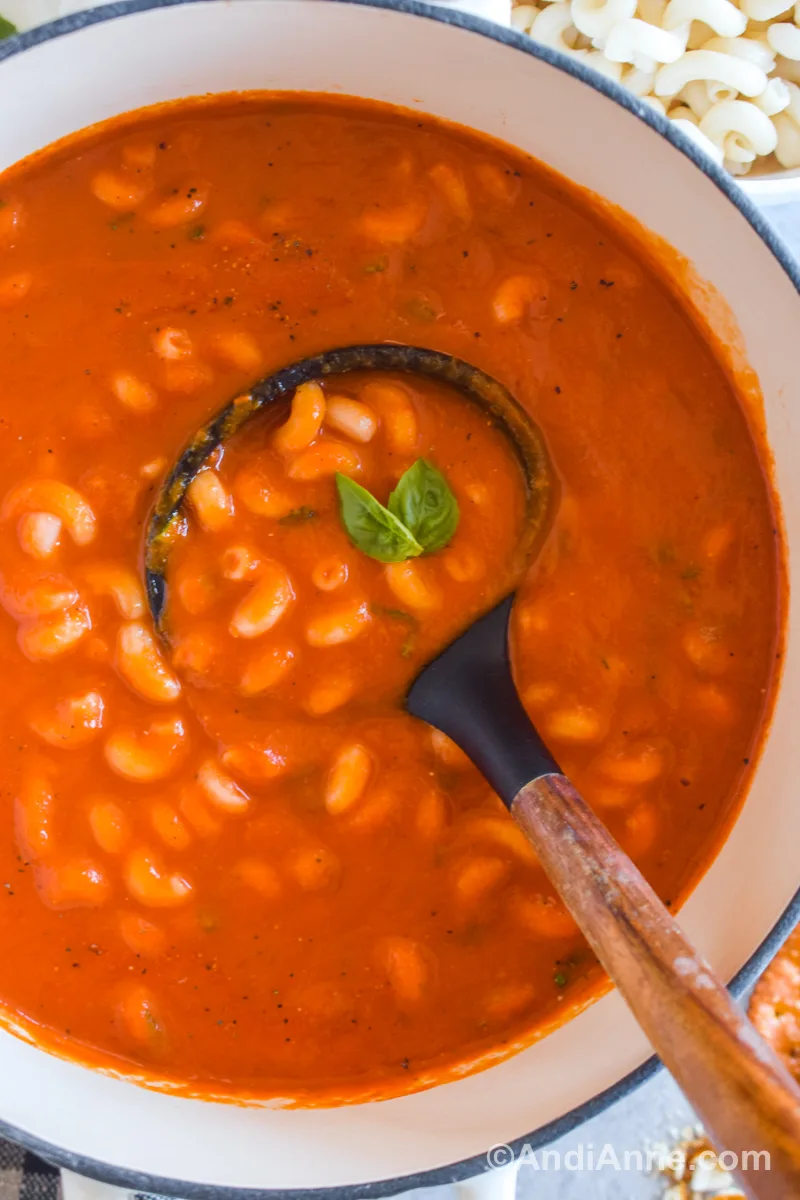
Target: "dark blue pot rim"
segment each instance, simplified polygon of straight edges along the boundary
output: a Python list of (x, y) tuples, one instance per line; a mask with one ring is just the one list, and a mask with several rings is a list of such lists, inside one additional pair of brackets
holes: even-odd
[[(472, 15), (411, 0), (336, 0), (372, 8), (396, 10), (467, 30), (531, 55), (568, 74), (613, 101), (651, 127), (703, 172), (738, 210), (775, 257), (800, 295), (800, 264), (754, 204), (733, 179), (666, 118), (618, 84), (584, 66), (581, 62), (534, 41), (527, 35)], [(480, 1175), (489, 1169), (486, 1153), (417, 1173), (368, 1183), (311, 1189), (259, 1189), (200, 1184), (123, 1169), (55, 1146), (0, 1120), (0, 1134), (57, 1166), (130, 1191), (199, 1200), (363, 1200), (394, 1195), (408, 1190), (442, 1185)], [(621, 1080), (559, 1118), (507, 1144), (517, 1157), (525, 1144), (536, 1150), (563, 1136), (636, 1090), (664, 1067), (653, 1056)], [(152, 9), (207, 2), (203, 0), (120, 0), (100, 8), (73, 14), (0, 42), (0, 62), (63, 35), (92, 25)], [(775, 926), (728, 986), (736, 997), (746, 994), (800, 918), (800, 888)]]

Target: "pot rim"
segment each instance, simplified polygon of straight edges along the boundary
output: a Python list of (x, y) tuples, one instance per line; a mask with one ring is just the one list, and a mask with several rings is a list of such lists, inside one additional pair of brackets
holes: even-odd
[[(335, 0), (339, 3), (397, 11), (465, 29), (528, 54), (566, 73), (620, 105), (661, 135), (706, 175), (744, 217), (800, 293), (800, 263), (739, 184), (670, 121), (619, 84), (575, 60), (513, 29), (449, 7), (436, 7), (421, 0)], [(0, 1135), (56, 1166), (129, 1191), (198, 1200), (367, 1200), (371, 1197), (388, 1197), (413, 1189), (443, 1185), (477, 1176), (491, 1169), (486, 1152), (417, 1173), (360, 1184), (317, 1188), (250, 1188), (183, 1181), (119, 1167), (52, 1144), (0, 1119)], [(556, 1119), (506, 1144), (515, 1161), (525, 1146), (535, 1151), (563, 1136), (627, 1096), (664, 1069), (655, 1054), (617, 1082)], [(155, 9), (210, 2), (206, 0), (116, 0), (101, 7), (82, 11), (44, 24), (0, 42), (0, 63), (36, 46), (96, 24)], [(800, 886), (782, 915), (729, 984), (729, 991), (738, 999), (748, 991), (800, 918)]]

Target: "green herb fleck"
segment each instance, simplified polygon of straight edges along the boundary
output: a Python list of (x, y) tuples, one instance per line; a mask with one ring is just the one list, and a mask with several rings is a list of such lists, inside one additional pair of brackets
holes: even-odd
[(371, 604), (370, 609), (373, 615), (381, 616), (385, 616), (392, 619), (409, 623), (416, 626), (417, 622), (417, 618), (411, 614), (404, 610), (385, 606), (378, 604)]
[(698, 578), (701, 573), (702, 568), (697, 564), (689, 564), (681, 573), (681, 579), (689, 581)]
[(409, 631), (401, 647), (400, 652), (401, 656), (405, 659), (412, 657), (416, 642), (416, 631)]
[(307, 521), (317, 517), (317, 512), (309, 507), (303, 506), (289, 512), (279, 519), (279, 524), (284, 525), (291, 525)]
[(387, 270), (389, 263), (387, 255), (382, 257), (366, 265), (363, 271), (367, 274), (381, 273)]
[(568, 981), (565, 973), (559, 971), (555, 973), (553, 977), (554, 983), (557, 987), (561, 988), (565, 987)]
[(444, 547), (451, 541), (460, 520), (459, 506), (443, 475), (425, 459), (418, 459), (403, 475), (388, 500), (388, 508), (404, 525), (422, 547), (425, 553), (431, 553)]
[(606, 658), (601, 656), (600, 661), (604, 669), (610, 670), (610, 666)]
[(111, 231), (117, 231), (123, 223), (129, 222), (135, 218), (136, 214), (135, 212), (128, 212), (117, 216), (113, 221), (109, 223)]
[(438, 310), (428, 301), (422, 297), (414, 297), (407, 302), (406, 307), (407, 315), (414, 319), (428, 323), (435, 321), (439, 315)]
[(18, 29), (16, 25), (5, 17), (0, 16), (0, 40), (7, 38), (17, 33)]
[(216, 931), (220, 926), (220, 920), (217, 912), (209, 908), (202, 908), (198, 913), (198, 922), (202, 930), (207, 933)]
[(198, 225), (189, 232), (187, 236), (191, 240), (200, 240), (204, 238), (206, 230), (204, 225)]
[(407, 625), (408, 630), (400, 650), (401, 656), (406, 659), (410, 657), (415, 647), (419, 623), (418, 618), (404, 610), (372, 603), (370, 610), (374, 615), (383, 616)]

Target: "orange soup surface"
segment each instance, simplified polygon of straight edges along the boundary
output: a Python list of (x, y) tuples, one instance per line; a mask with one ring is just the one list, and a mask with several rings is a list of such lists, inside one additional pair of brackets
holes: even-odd
[[(521, 1048), (601, 994), (607, 981), (505, 808), (456, 745), (403, 711), (403, 694), (423, 664), (506, 591), (527, 513), (524, 481), (511, 444), (484, 412), (444, 384), (369, 370), (302, 385), (279, 411), (253, 418), (195, 476), (168, 559), (163, 638), (154, 626), (143, 591), (143, 540), (156, 494), (193, 433), (233, 398), (282, 366), (337, 346), (400, 341), (467, 359), (506, 385), (540, 426), (554, 467), (557, 501), (545, 543), (522, 582), (513, 616), (513, 663), (521, 697), (553, 753), (664, 899), (676, 908), (709, 864), (734, 814), (763, 730), (779, 636), (778, 551), (767, 479), (735, 389), (689, 312), (608, 219), (531, 159), (473, 134), (385, 107), (321, 97), (257, 96), (171, 105), (97, 129), (0, 176), (0, 441), (4, 464), (0, 516), (3, 785), (0, 794), (0, 1005), (6, 1017), (61, 1054), (203, 1095), (333, 1102), (414, 1091)], [(425, 470), (446, 495), (450, 523), (385, 561), (346, 527), (342, 496), (353, 481), (384, 510), (409, 473)]]

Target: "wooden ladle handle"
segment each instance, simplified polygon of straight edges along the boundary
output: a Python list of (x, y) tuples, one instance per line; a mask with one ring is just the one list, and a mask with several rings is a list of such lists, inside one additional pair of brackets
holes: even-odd
[[(800, 1089), (701, 956), (696, 952), (645, 879), (563, 774), (547, 774), (521, 787), (511, 806), (512, 814), (537, 851), (543, 867), (659, 1055), (695, 1109), (717, 1149), (735, 1153), (739, 1165), (733, 1172), (756, 1200), (785, 1200), (800, 1196)], [(763, 1151), (770, 1157), (767, 1169)]]

